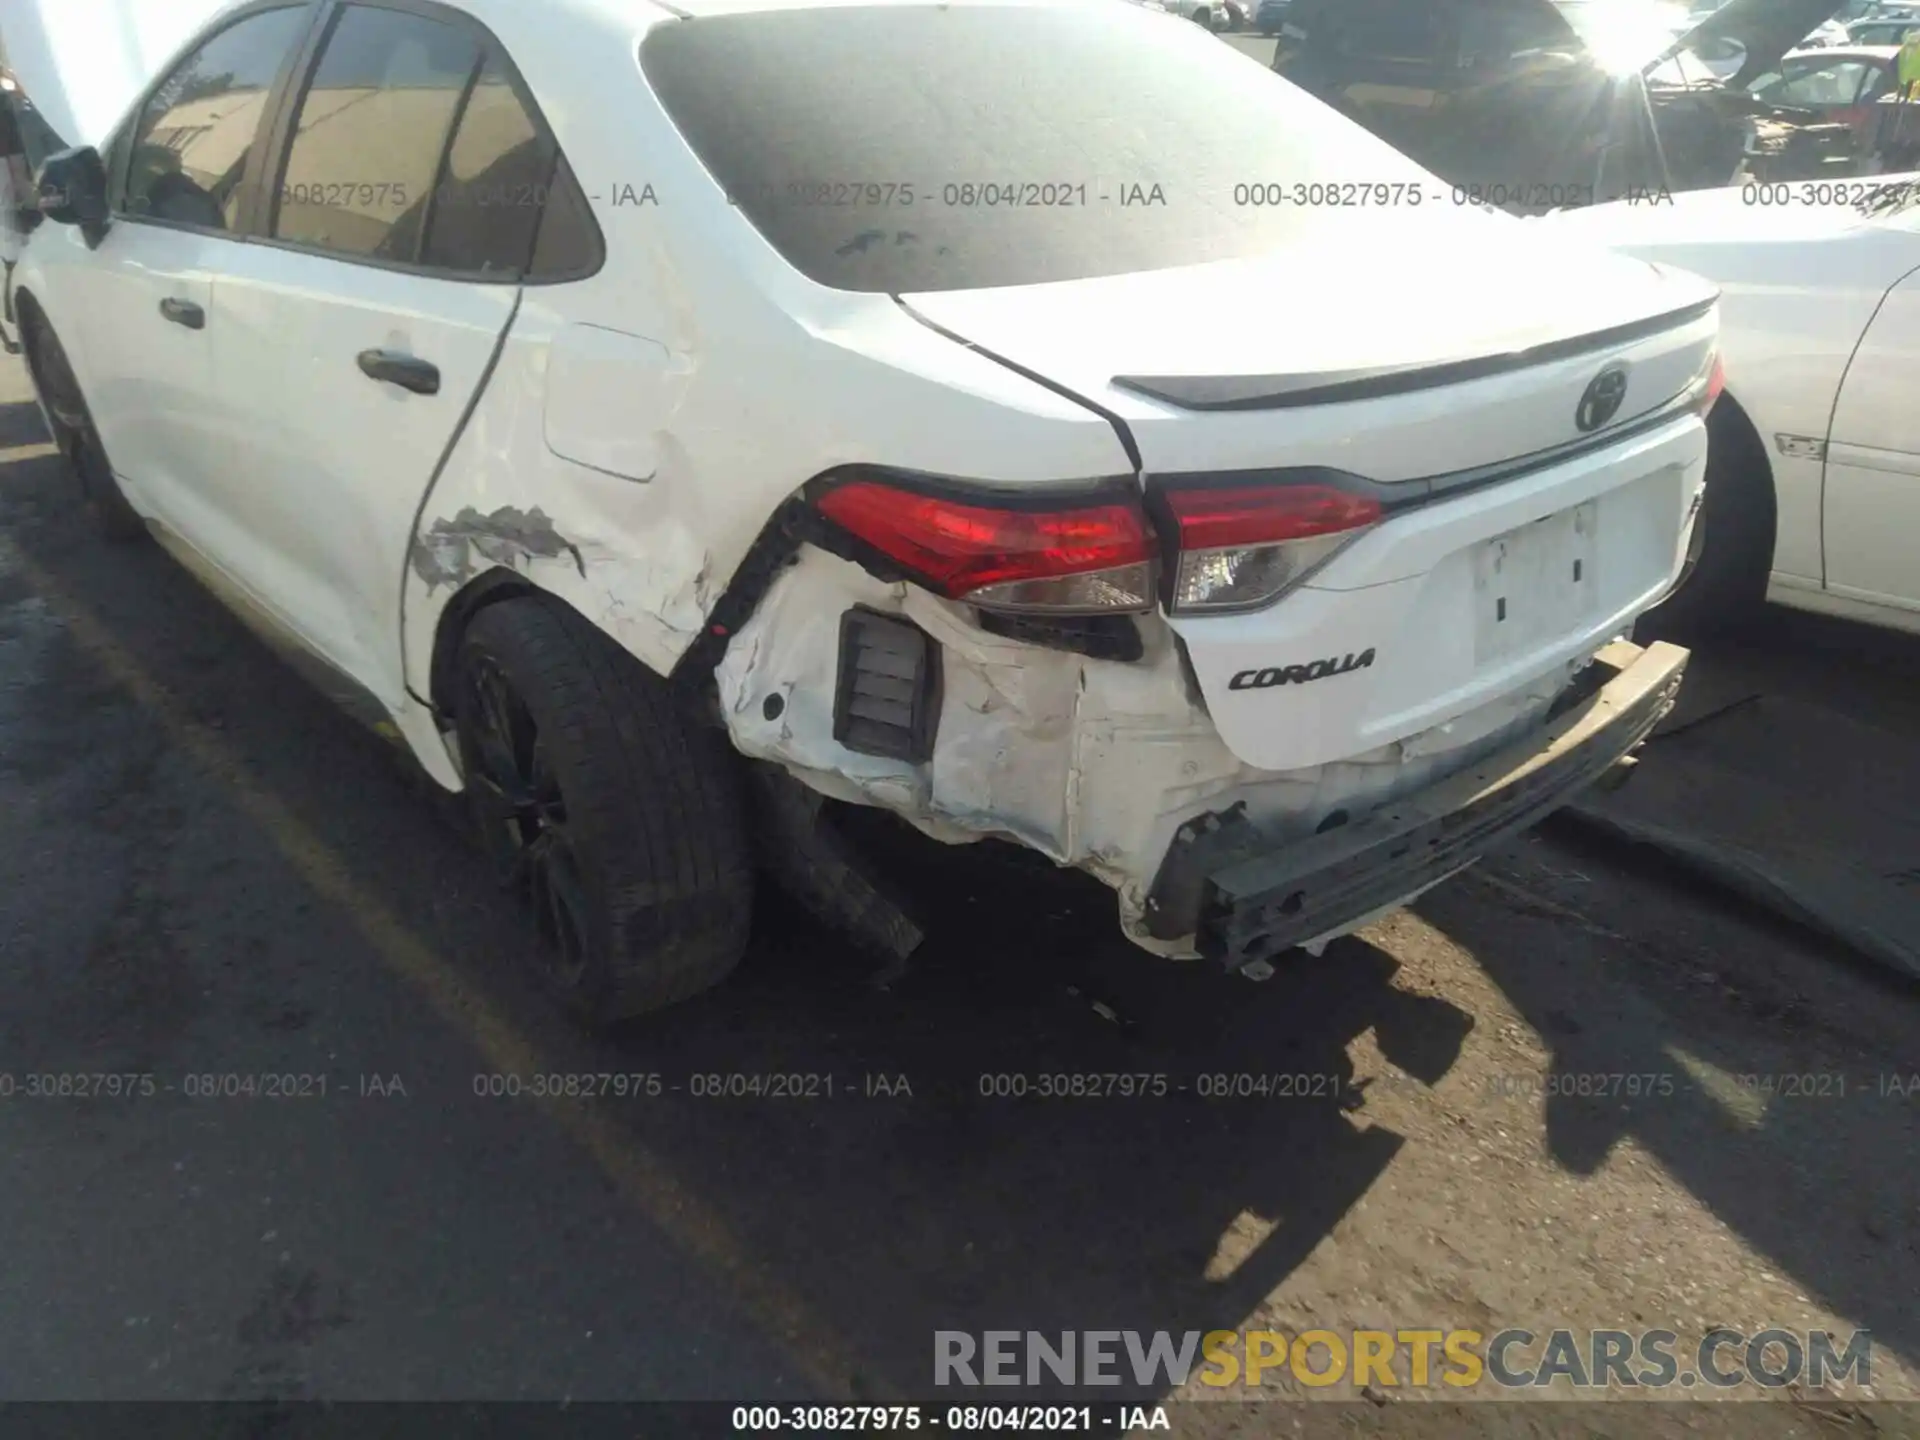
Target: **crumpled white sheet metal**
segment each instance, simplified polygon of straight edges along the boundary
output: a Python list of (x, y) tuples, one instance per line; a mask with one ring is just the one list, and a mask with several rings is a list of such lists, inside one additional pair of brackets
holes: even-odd
[[(1025, 843), (1062, 865), (1088, 870), (1118, 892), (1123, 930), (1138, 944), (1166, 955), (1192, 957), (1191, 943), (1151, 940), (1142, 921), (1146, 895), (1177, 826), (1195, 815), (1245, 801), (1249, 819), (1304, 837), (1337, 807), (1360, 811), (1429, 784), (1540, 720), (1573, 667), (1471, 715), (1358, 757), (1281, 775), (1247, 767), (1225, 746), (1188, 688), (1170, 632), (1154, 621), (1143, 624), (1148, 654), (1135, 663), (1104, 662), (982, 633), (965, 611), (910, 585), (882, 583), (851, 563), (809, 548), (780, 577), (734, 640), (716, 673), (724, 718), (736, 746), (748, 756), (777, 763), (833, 799), (887, 807), (937, 839), (953, 843), (999, 835)], [(841, 614), (855, 603), (906, 617), (940, 642), (943, 670), (942, 708), (932, 760), (925, 765), (849, 752), (832, 737)], [(769, 719), (767, 697), (782, 699)]]

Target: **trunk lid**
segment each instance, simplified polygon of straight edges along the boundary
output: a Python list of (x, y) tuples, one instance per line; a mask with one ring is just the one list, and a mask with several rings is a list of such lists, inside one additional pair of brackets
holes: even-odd
[[(1399, 213), (1330, 211), (1296, 243), (1259, 259), (1039, 285), (905, 295), (908, 310), (960, 340), (1067, 389), (1119, 418), (1130, 432), (1147, 475), (1326, 464), (1382, 481), (1399, 481), (1501, 462), (1579, 438), (1574, 415), (1581, 387), (1598, 363), (1543, 369), (1528, 362), (1530, 352), (1660, 321), (1713, 299), (1713, 287), (1690, 275), (1543, 232), (1526, 221), (1454, 206), (1438, 182), (1421, 206)], [(1432, 373), (1465, 363), (1508, 367), (1471, 390), (1479, 411), (1470, 419), (1454, 413), (1459, 398)], [(1620, 419), (1669, 397), (1689, 378), (1681, 375), (1664, 395), (1651, 378), (1635, 388)], [(1336, 387), (1372, 377), (1384, 398), (1325, 404)]]
[[(1275, 603), (1251, 613), (1171, 617), (1223, 739), (1245, 763), (1276, 772), (1465, 743), (1459, 734), (1526, 707), (1658, 599), (1677, 572), (1704, 472), (1705, 432), (1696, 415), (1670, 408), (1708, 364), (1718, 330), (1713, 288), (1697, 278), (1630, 258), (1558, 244), (1522, 221), (1456, 211), (1416, 226), (1377, 215), (1268, 258), (1064, 284), (903, 296), (908, 308), (936, 327), (1105, 410), (1132, 440), (1147, 487), (1220, 479), (1284, 481), (1315, 469), (1363, 479), (1415, 504), (1393, 511)], [(1602, 369), (1624, 365), (1627, 388), (1612, 418), (1583, 430), (1577, 415)]]

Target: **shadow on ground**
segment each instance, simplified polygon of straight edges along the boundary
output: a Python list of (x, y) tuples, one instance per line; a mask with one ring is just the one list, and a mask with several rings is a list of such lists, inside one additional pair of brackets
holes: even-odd
[[(1545, 1105), (1545, 1138), (1553, 1159), (1572, 1172), (1590, 1175), (1629, 1137), (1806, 1292), (1872, 1330), (1878, 1342), (1910, 1355), (1920, 1348), (1920, 1217), (1911, 1180), (1920, 1165), (1920, 996), (1904, 978), (1862, 962), (1841, 945), (1694, 881), (1653, 852), (1603, 845), (1552, 827), (1543, 865), (1512, 854), (1503, 863), (1529, 886), (1599, 923), (1583, 931), (1560, 915), (1502, 912), (1497, 891), (1440, 890), (1418, 902), (1416, 910), (1468, 950), (1553, 1051), (1547, 1072), (1568, 1075), (1675, 1074), (1676, 1094), (1627, 1102), (1562, 1096)], [(1920, 639), (1775, 609), (1749, 632), (1696, 654), (1682, 708), (1697, 718), (1757, 696), (1832, 712), (1847, 723), (1886, 729), (1920, 765)], [(1825, 766), (1838, 778), (1858, 756), (1779, 754), (1776, 773), (1818, 791)], [(1887, 797), (1915, 783), (1912, 770), (1883, 777)]]
[[(0, 520), (14, 543), (345, 863), (356, 885), (479, 983), (533, 1038), (550, 1070), (658, 1072), (683, 1093), (610, 1107), (781, 1281), (850, 1340), (876, 1381), (927, 1394), (936, 1329), (1203, 1330), (1238, 1326), (1368, 1189), (1402, 1142), (1354, 1113), (1347, 1044), (1369, 1028), (1404, 1069), (1431, 1082), (1446, 1072), (1472, 1022), (1452, 1005), (1395, 988), (1396, 961), (1360, 941), (1346, 941), (1262, 987), (1152, 960), (1118, 939), (1111, 895), (1093, 882), (1035, 872), (1018, 853), (989, 845), (954, 851), (914, 838), (901, 846), (901, 880), (923, 903), (931, 937), (907, 973), (878, 988), (870, 965), (774, 899), (763, 904), (753, 954), (726, 988), (605, 1040), (583, 1039), (552, 1019), (519, 971), (529, 930), (386, 750), (305, 687), (153, 545), (108, 546), (89, 535), (55, 461), (29, 460), (0, 468)], [(244, 906), (269, 932), (319, 923), (312, 894), (239, 894), (220, 874), (206, 874), (161, 917), (129, 914), (100, 929), (95, 945), (132, 947), (108, 997), (88, 966), (46, 966), (35, 1026), (7, 1036), (44, 1065), (137, 1031), (140, 1064), (163, 1073), (210, 1069), (216, 1024), (300, 1028), (311, 1038), (349, 1027), (362, 997), (331, 1000), (305, 976), (275, 977), (271, 945), (242, 958), (250, 1008), (228, 1014), (236, 956), (214, 953), (198, 936), (223, 933), (222, 910)], [(142, 846), (191, 850), (193, 827), (231, 822), (224, 810), (147, 817), (137, 770), (155, 763), (153, 734), (111, 756), (83, 715), (119, 698), (79, 649), (63, 637), (37, 667), (8, 746), (15, 764), (100, 775), (98, 806), (128, 825), (153, 825)], [(834, 1099), (694, 1099), (698, 1076), (831, 1076)], [(1309, 1099), (1207, 1099), (1208, 1075), (1298, 1075)], [(467, 1095), (472, 1071), (416, 1078), (415, 1102)], [(0, 413), (0, 446), (39, 437), (30, 407)], [(1107, 1095), (1037, 1099), (1051, 1077), (1078, 1076)], [(417, 1074), (419, 1057), (403, 1047), (370, 1068)], [(278, 984), (303, 996), (296, 1015), (270, 1001)]]
[[(610, 1108), (782, 1282), (853, 1343), (871, 1381), (928, 1394), (935, 1330), (1202, 1330), (1237, 1327), (1365, 1194), (1404, 1142), (1354, 1108), (1347, 1046), (1370, 1029), (1388, 1058), (1427, 1084), (1446, 1074), (1473, 1022), (1459, 1008), (1396, 986), (1397, 961), (1362, 941), (1343, 941), (1259, 987), (1153, 961), (1117, 939), (1110, 895), (1089, 881), (1037, 873), (1012, 851), (902, 843), (899, 877), (924, 906), (931, 939), (906, 973), (878, 987), (871, 966), (775, 900), (762, 905), (752, 956), (728, 987), (606, 1040), (583, 1039), (553, 1019), (521, 975), (529, 931), (385, 750), (305, 687), (153, 546), (107, 547), (88, 535), (51, 461), (0, 468), (0, 520), (16, 543), (341, 859), (357, 885), (498, 1000), (559, 1071), (659, 1072), (682, 1093)], [(1821, 1199), (1836, 1177), (1913, 1175), (1913, 1165), (1868, 1164), (1896, 1133), (1871, 1106), (1798, 1110), (1756, 1131), (1736, 1131), (1704, 1097), (1621, 1115), (1574, 1103), (1548, 1112), (1548, 1139), (1560, 1164), (1585, 1173), (1623, 1133), (1639, 1137), (1719, 1214), (1842, 1312), (1860, 1315), (1891, 1342), (1915, 1349), (1915, 1258)], [(1556, 1070), (1672, 1070), (1671, 1042), (1738, 1072), (1747, 1059), (1654, 1006), (1623, 1008), (1600, 968), (1563, 949), (1564, 930), (1509, 921), (1443, 890), (1426, 906), (1557, 1048)], [(47, 1026), (31, 1042), (49, 1060), (115, 1023), (142, 1025), (145, 1062), (162, 1071), (204, 1068), (207, 1026), (235, 957), (198, 950), (190, 932), (167, 949), (163, 1014), (142, 1019), (139, 997), (105, 1017), (83, 970), (52, 974)], [(113, 698), (69, 641), (32, 682), (30, 729), (7, 740), (36, 766), (126, 765), (127, 802), (138, 809), (138, 754), (103, 758), (76, 716)], [(694, 1099), (698, 1076), (831, 1076), (833, 1099)], [(1204, 1099), (1212, 1075), (1305, 1075), (1323, 1099)], [(1036, 1099), (1050, 1076), (1123, 1077), (1162, 1096)], [(245, 896), (279, 927), (311, 924), (312, 895)], [(351, 1025), (353, 1002), (322, 992), (298, 1024), (321, 1035)], [(471, 1072), (422, 1076), (419, 1102), (468, 1095)], [(243, 902), (212, 876), (184, 901), (206, 914)], [(0, 413), (0, 445), (38, 437), (30, 409)], [(269, 1003), (238, 1021), (267, 1030), (290, 1022)], [(399, 1036), (381, 1067), (405, 1072), (418, 1057)], [(1823, 1228), (1790, 1218), (1831, 1211), (1850, 1218)], [(191, 843), (163, 827), (155, 843)]]

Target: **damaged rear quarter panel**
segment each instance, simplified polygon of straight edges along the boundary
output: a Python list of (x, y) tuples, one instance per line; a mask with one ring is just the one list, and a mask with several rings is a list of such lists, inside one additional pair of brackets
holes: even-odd
[[(1284, 773), (1257, 770), (1238, 761), (1188, 693), (1170, 632), (1153, 617), (1143, 619), (1146, 653), (1139, 662), (1102, 661), (996, 637), (979, 629), (968, 611), (909, 585), (887, 585), (847, 562), (809, 548), (781, 576), (730, 648), (717, 675), (724, 719), (741, 752), (779, 764), (833, 798), (888, 808), (937, 840), (961, 842), (994, 836), (1015, 839), (1063, 865), (1086, 870), (1117, 891), (1123, 929), (1137, 942), (1168, 955), (1191, 955), (1191, 946), (1149, 938), (1144, 923), (1145, 898), (1176, 828), (1194, 815), (1244, 800), (1250, 819), (1304, 836), (1337, 808), (1363, 809), (1436, 780), (1472, 749), (1482, 749), (1537, 721), (1565, 677), (1435, 732), (1340, 762)], [(941, 711), (932, 757), (925, 765), (849, 752), (834, 738), (833, 715), (841, 614), (855, 604), (903, 616), (939, 642), (942, 659)]]
[[(1097, 415), (926, 329), (884, 296), (840, 294), (814, 285), (776, 259), (696, 165), (681, 187), (672, 186), (677, 138), (659, 147), (656, 206), (594, 205), (607, 242), (607, 265), (593, 278), (564, 285), (527, 287), (490, 381), (420, 512), (409, 551), (402, 620), (408, 688), (430, 699), (435, 633), (448, 601), (488, 571), (507, 570), (567, 602), (657, 673), (670, 673), (767, 521), (802, 483), (833, 466), (869, 462), (1011, 484), (1113, 476), (1127, 461), (1109, 425)], [(688, 213), (706, 207), (708, 231), (682, 231)], [(597, 188), (587, 161), (574, 157), (589, 195)]]

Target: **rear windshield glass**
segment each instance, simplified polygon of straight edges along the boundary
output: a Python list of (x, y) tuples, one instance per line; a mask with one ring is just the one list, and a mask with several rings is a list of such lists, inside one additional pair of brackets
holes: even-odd
[(1332, 223), (1343, 209), (1379, 224), (1452, 205), (1444, 186), (1403, 156), (1188, 20), (1104, 0), (1097, 6), (830, 7), (705, 17), (658, 27), (642, 42), (642, 68), (678, 129), (739, 210), (793, 266), (819, 283), (854, 292), (916, 292), (1061, 281), (1255, 256), (1283, 246), (1305, 227)]

